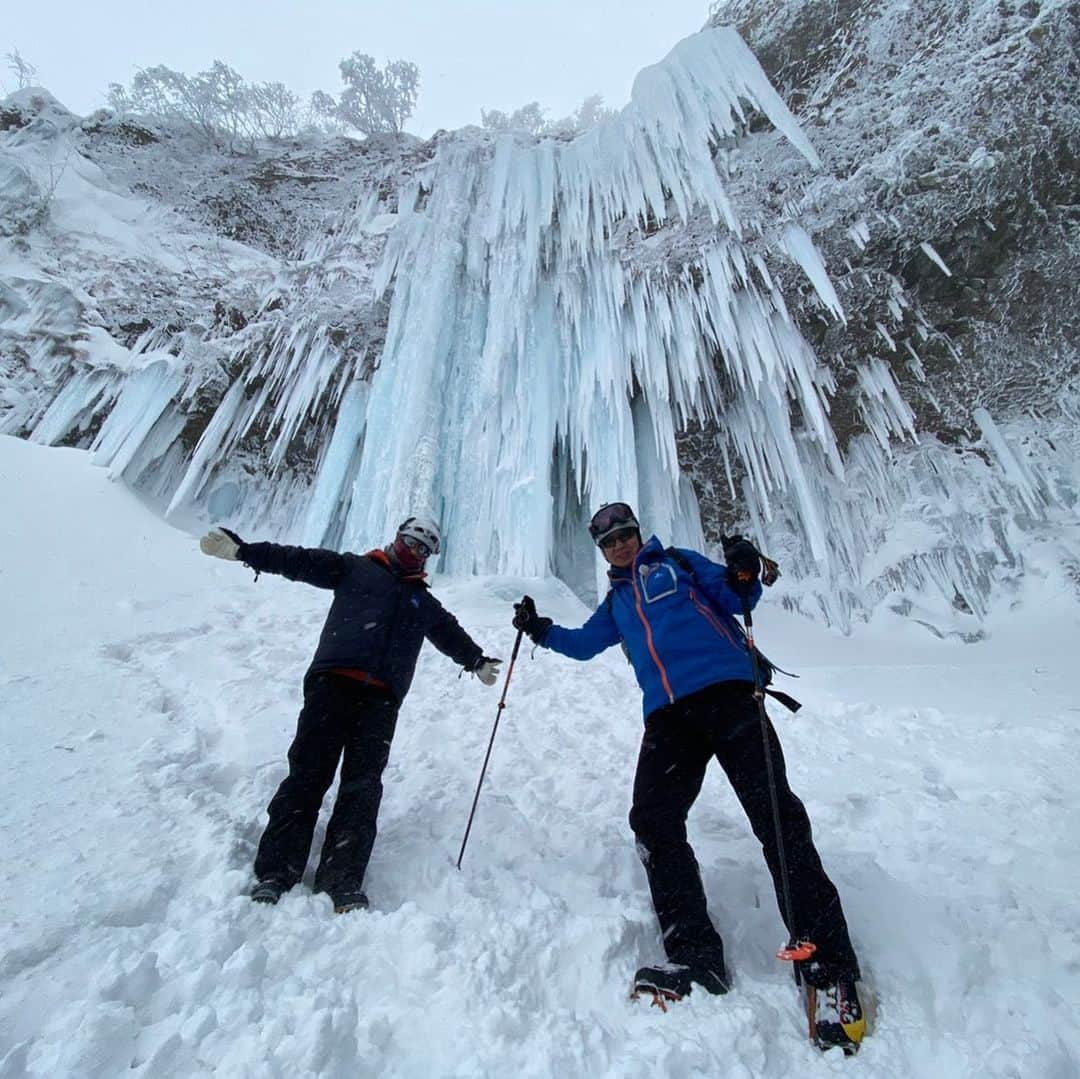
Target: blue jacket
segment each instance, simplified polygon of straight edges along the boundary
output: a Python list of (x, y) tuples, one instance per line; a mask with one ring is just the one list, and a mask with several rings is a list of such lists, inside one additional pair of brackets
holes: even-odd
[[(752, 666), (744, 634), (733, 616), (742, 613), (742, 597), (727, 584), (726, 568), (695, 551), (679, 549), (679, 553), (693, 568), (696, 580), (667, 555), (655, 535), (639, 551), (630, 570), (610, 569), (611, 590), (587, 622), (577, 630), (551, 625), (541, 644), (573, 659), (586, 660), (622, 640), (643, 694), (644, 715), (717, 682), (732, 680), (753, 681)], [(763, 592), (757, 581), (748, 596), (752, 610)]]

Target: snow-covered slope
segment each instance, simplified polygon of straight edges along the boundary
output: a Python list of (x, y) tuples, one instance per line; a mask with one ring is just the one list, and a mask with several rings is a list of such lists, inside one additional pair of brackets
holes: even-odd
[[(1066, 1077), (1080, 1074), (1080, 939), (1073, 916), (1080, 875), (1075, 858), (1079, 617), (1051, 546), (1032, 548), (1023, 598), (988, 612), (992, 639), (972, 646), (937, 640), (887, 611), (845, 639), (782, 611), (783, 578), (758, 611), (757, 632), (770, 654), (803, 676), (789, 687), (806, 703), (798, 718), (779, 720), (794, 786), (808, 804), (823, 855), (842, 892), (865, 969), (872, 1033), (857, 1061), (822, 1057), (806, 1044), (789, 974), (771, 957), (782, 932), (759, 851), (719, 774), (710, 775), (690, 823), (715, 915), (727, 938), (736, 987), (726, 998), (690, 999), (666, 1015), (625, 998), (634, 967), (660, 954), (656, 927), (625, 819), (640, 727), (639, 696), (618, 650), (583, 665), (543, 652), (521, 654), (461, 873), (454, 866), (498, 697), (425, 648), (392, 752), (376, 850), (367, 881), (373, 910), (340, 918), (304, 885), (271, 909), (243, 897), (264, 807), (282, 774), (305, 668), (327, 605), (325, 594), (201, 557), (192, 538), (165, 525), (80, 452), (0, 437), (0, 690), (0, 734), (6, 766), (0, 856), (0, 1077), (319, 1076), (789, 1076), (848, 1074), (897, 1077)], [(527, 589), (550, 614), (574, 625), (587, 611), (552, 579), (439, 577), (434, 588), (488, 650), (509, 656), (511, 601)]]

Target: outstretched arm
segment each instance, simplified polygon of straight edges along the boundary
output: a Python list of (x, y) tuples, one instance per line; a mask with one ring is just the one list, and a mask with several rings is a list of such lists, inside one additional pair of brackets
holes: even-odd
[(552, 623), (536, 642), (565, 656), (579, 660), (589, 659), (621, 640), (609, 605), (605, 600), (581, 628), (569, 629)]
[(331, 550), (288, 546), (265, 542), (242, 545), (238, 554), (239, 559), (257, 572), (268, 572), (283, 576), (289, 579), (328, 589), (335, 589), (347, 572), (347, 564), (344, 556)]
[(334, 551), (281, 545), (270, 543), (246, 543), (235, 533), (225, 528), (215, 528), (200, 541), (200, 548), (205, 554), (231, 561), (241, 561), (258, 573), (267, 572), (283, 576), (289, 579), (328, 589), (337, 588), (347, 569), (347, 562), (344, 556)]

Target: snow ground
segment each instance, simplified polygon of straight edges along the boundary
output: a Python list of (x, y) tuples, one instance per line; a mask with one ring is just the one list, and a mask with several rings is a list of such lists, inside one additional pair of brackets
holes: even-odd
[[(626, 999), (634, 967), (659, 956), (659, 939), (625, 819), (640, 728), (639, 696), (618, 650), (583, 665), (543, 652), (520, 655), (462, 872), (453, 868), (499, 697), (426, 648), (398, 727), (368, 887), (372, 911), (338, 918), (305, 884), (268, 909), (244, 897), (265, 806), (282, 775), (304, 671), (327, 605), (327, 594), (201, 557), (194, 539), (163, 524), (83, 454), (0, 438), (0, 606), (0, 711), (5, 764), (0, 942), (0, 1077), (195, 1076), (723, 1076), (1068, 1077), (1080, 1075), (1080, 939), (1074, 914), (1080, 889), (1078, 751), (1080, 623), (1073, 589), (1047, 566), (1014, 610), (994, 613), (985, 643), (943, 642), (896, 618), (842, 638), (764, 603), (756, 622), (760, 644), (803, 678), (788, 687), (806, 703), (797, 719), (778, 718), (794, 786), (808, 804), (824, 858), (841, 891), (863, 962), (872, 1033), (856, 1060), (821, 1055), (806, 1044), (790, 976), (771, 955), (783, 936), (762, 860), (728, 789), (714, 769), (690, 821), (715, 916), (725, 934), (736, 986), (726, 998), (693, 997), (666, 1014)], [(435, 590), (489, 652), (510, 655), (510, 601), (528, 589), (542, 610), (574, 625), (586, 611), (554, 581), (442, 578)]]

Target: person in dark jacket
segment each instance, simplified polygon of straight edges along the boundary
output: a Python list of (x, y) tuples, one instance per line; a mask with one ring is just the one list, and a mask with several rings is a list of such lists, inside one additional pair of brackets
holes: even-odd
[(272, 904), (300, 880), (306, 866), (321, 804), (341, 761), (339, 789), (315, 874), (315, 891), (328, 893), (338, 914), (368, 906), (362, 885), (376, 835), (376, 820), (382, 793), (381, 776), (387, 764), (399, 708), (409, 689), (422, 643), (426, 639), (489, 687), (496, 683), (500, 661), (487, 656), (432, 594), (424, 579), (426, 559), (440, 551), (440, 534), (436, 523), (424, 517), (410, 517), (400, 526), (391, 545), (362, 555), (265, 543), (246, 543), (228, 529), (216, 528), (199, 542), (207, 555), (244, 563), (258, 573), (269, 572), (335, 592), (313, 660), (304, 678), (304, 703), (288, 755), (289, 771), (268, 807), (269, 821), (259, 844), (254, 867), (257, 883), (250, 898)]
[[(725, 772), (762, 846), (792, 942), (810, 940), (817, 946), (813, 958), (800, 962), (801, 974), (818, 989), (818, 1042), (824, 1047), (839, 1045), (854, 1052), (865, 1028), (855, 986), (860, 972), (837, 891), (821, 866), (805, 807), (790, 789), (776, 732), (760, 710), (747, 638), (734, 617), (761, 599), (760, 556), (751, 543), (741, 539), (725, 551), (726, 566), (691, 550), (664, 549), (655, 535), (643, 544), (638, 522), (627, 503), (604, 505), (593, 517), (589, 532), (609, 565), (610, 591), (582, 628), (566, 629), (539, 615), (530, 596), (515, 604), (514, 624), (536, 643), (574, 659), (586, 660), (618, 642), (623, 644), (642, 691), (645, 727), (634, 782), (630, 823), (645, 870), (669, 963), (639, 970), (635, 986), (666, 999), (680, 999), (695, 983), (715, 994), (729, 988), (722, 939), (710, 919), (698, 864), (687, 840), (686, 817), (700, 791), (708, 763), (715, 756)], [(775, 786), (787, 879), (787, 898), (769, 787), (770, 770)]]

